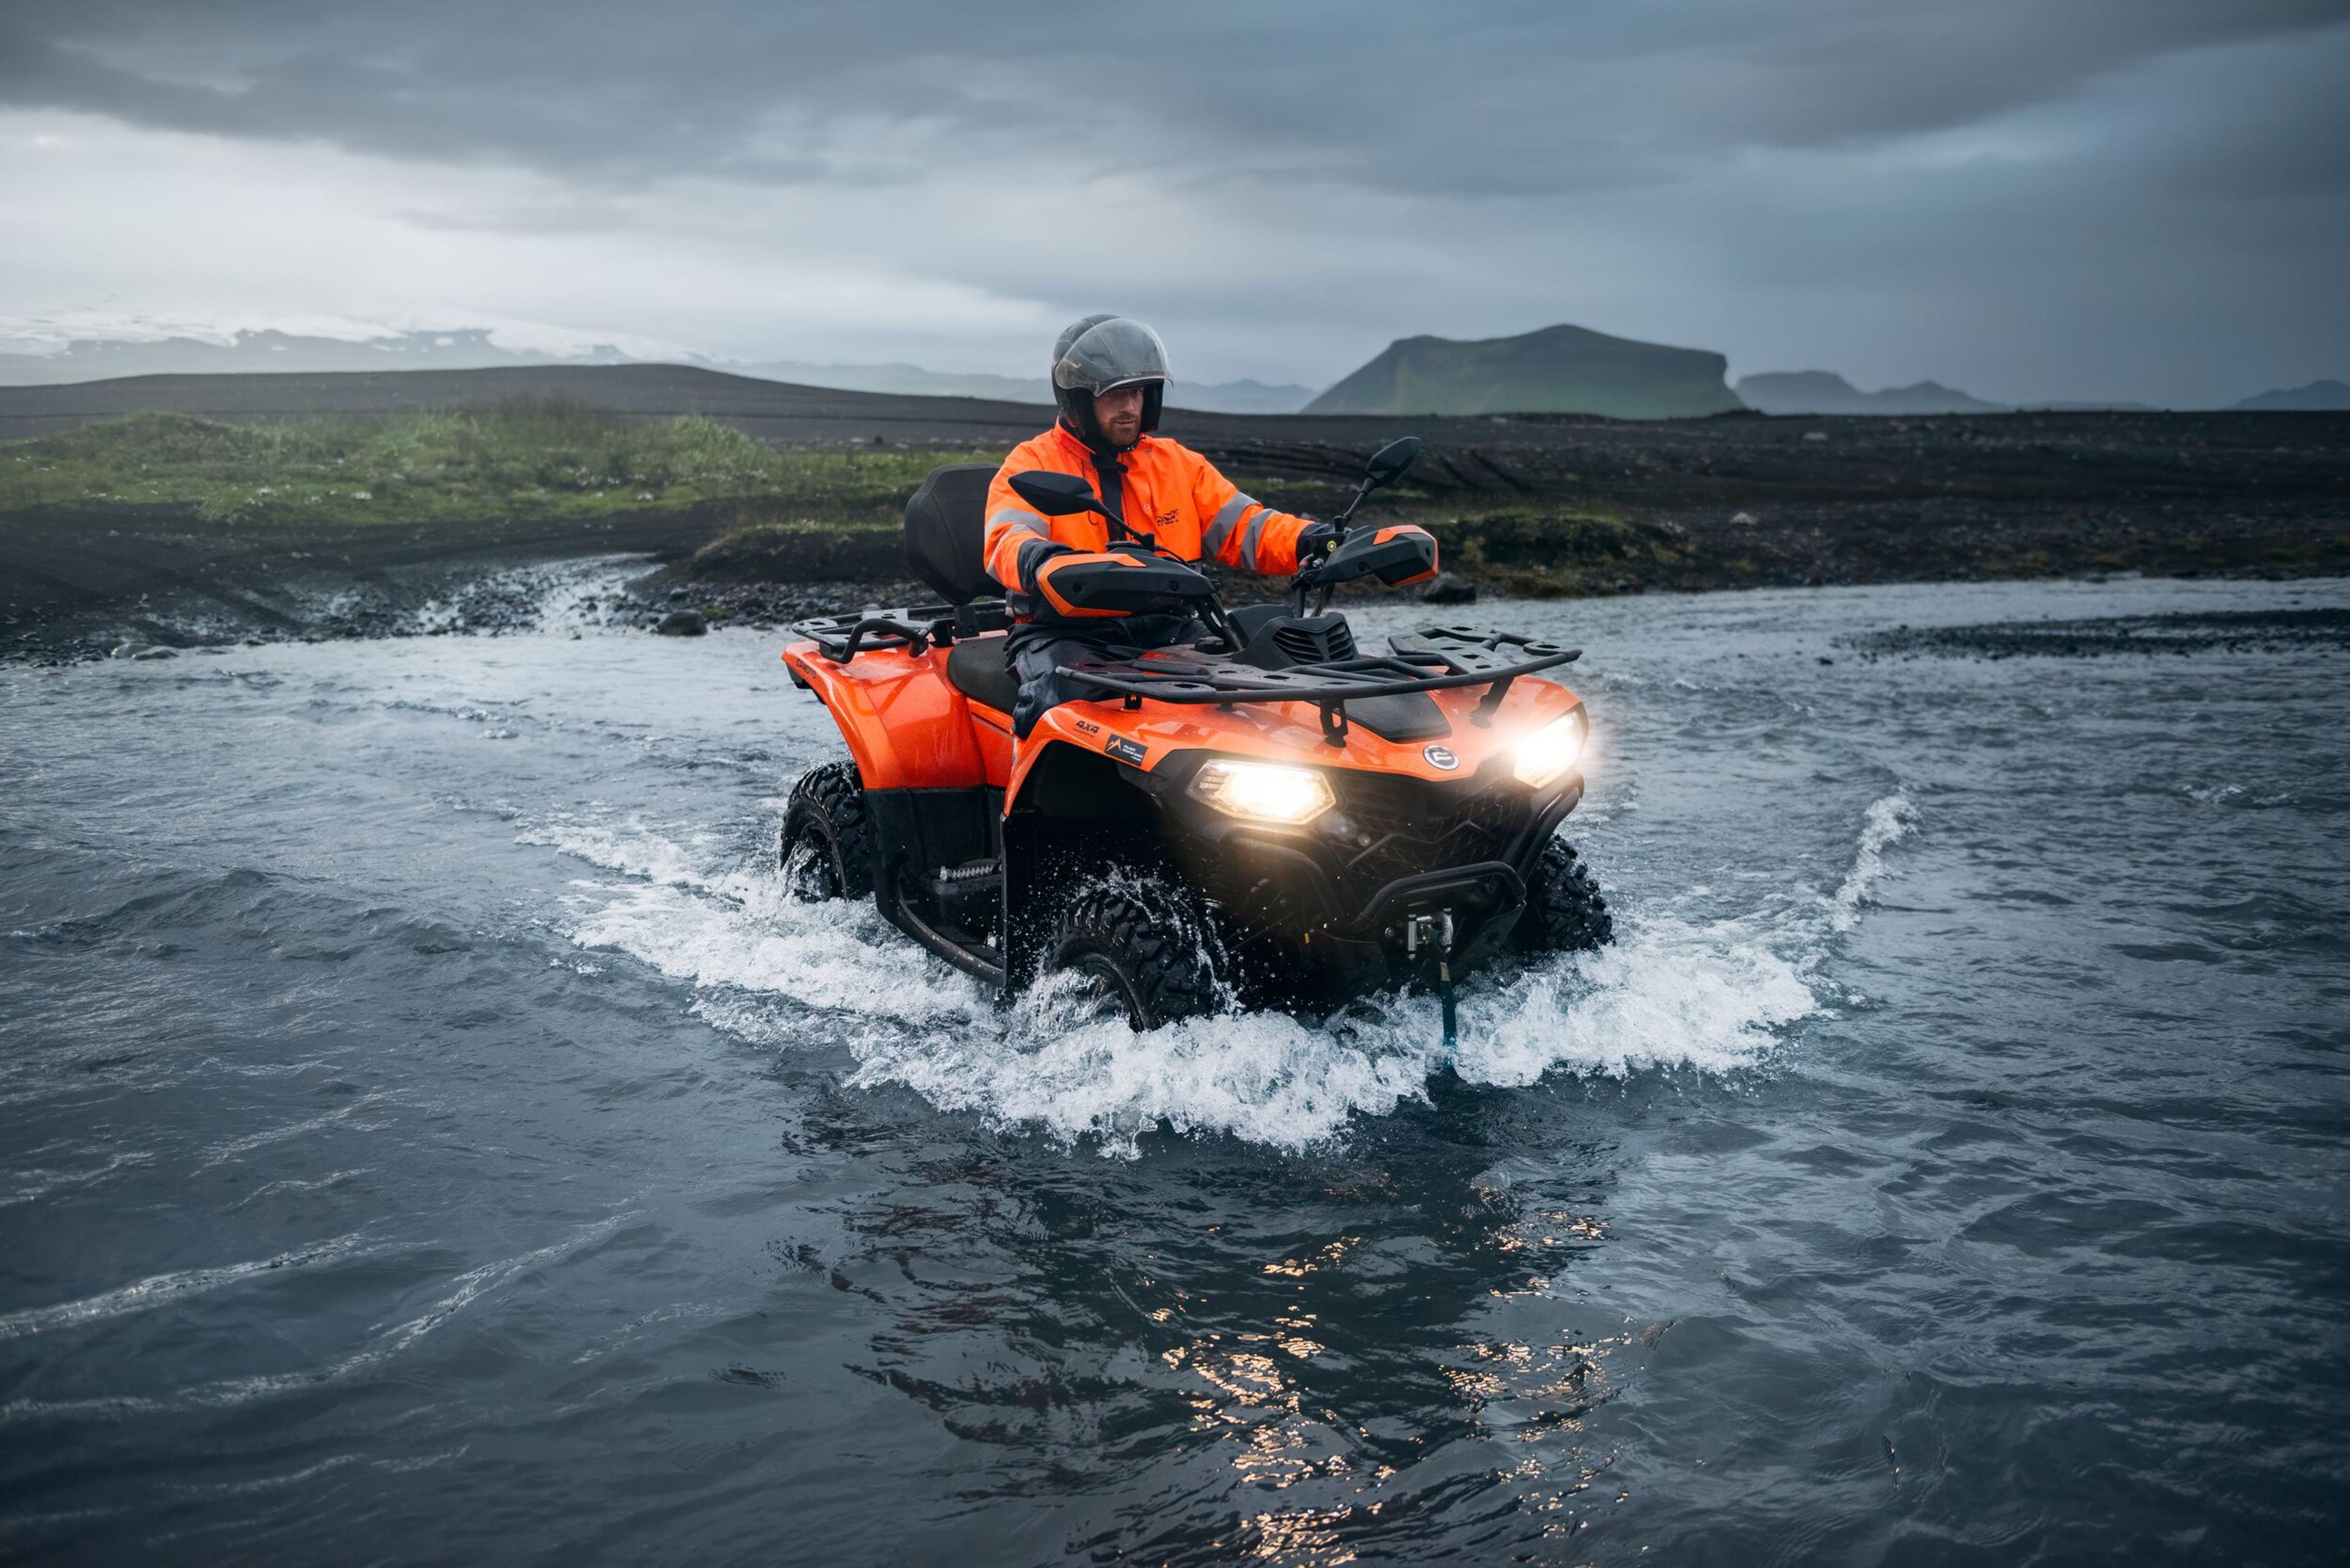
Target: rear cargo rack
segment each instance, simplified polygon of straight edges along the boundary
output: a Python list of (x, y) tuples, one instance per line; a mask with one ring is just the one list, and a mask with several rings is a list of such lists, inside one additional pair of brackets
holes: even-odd
[(815, 642), (820, 655), (837, 663), (847, 663), (861, 651), (903, 649), (916, 658), (927, 652), (932, 643), (949, 647), (957, 638), (1008, 629), (1012, 620), (1002, 599), (983, 599), (962, 605), (941, 603), (893, 608), (869, 607), (858, 612), (806, 618), (790, 623), (791, 635)]

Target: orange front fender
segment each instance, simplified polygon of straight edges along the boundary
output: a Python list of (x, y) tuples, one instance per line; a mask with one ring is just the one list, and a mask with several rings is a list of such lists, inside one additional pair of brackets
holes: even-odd
[(1237, 703), (1229, 708), (1147, 702), (1129, 711), (1118, 701), (1068, 702), (1047, 711), (1021, 748), (1007, 793), (1007, 805), (1017, 797), (1031, 767), (1050, 742), (1062, 742), (1149, 773), (1174, 752), (1203, 750), (1253, 759), (1403, 775), (1432, 782), (1473, 775), (1489, 758), (1580, 704), (1572, 691), (1537, 676), (1517, 679), (1487, 725), (1472, 722), (1484, 688), (1453, 689), (1431, 693), (1451, 731), (1440, 742), (1388, 742), (1359, 725), (1351, 727), (1341, 748), (1325, 742), (1318, 710), (1306, 703)]

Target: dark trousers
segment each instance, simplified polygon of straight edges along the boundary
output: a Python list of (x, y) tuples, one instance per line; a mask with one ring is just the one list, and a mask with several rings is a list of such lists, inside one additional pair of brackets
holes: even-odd
[(1207, 628), (1192, 616), (1158, 615), (1123, 617), (1098, 628), (1033, 622), (1015, 624), (1007, 638), (1006, 657), (1020, 684), (1012, 716), (1015, 737), (1024, 740), (1044, 714), (1064, 702), (1102, 694), (1055, 672), (1058, 667), (1131, 659), (1150, 649), (1201, 640), (1209, 635)]

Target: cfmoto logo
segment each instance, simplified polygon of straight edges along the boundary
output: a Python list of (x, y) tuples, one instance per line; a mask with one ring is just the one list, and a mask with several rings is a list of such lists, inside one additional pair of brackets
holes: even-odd
[(1456, 770), (1460, 764), (1460, 760), (1456, 753), (1447, 747), (1440, 744), (1430, 744), (1424, 748), (1423, 754), (1428, 763), (1438, 769), (1448, 771)]

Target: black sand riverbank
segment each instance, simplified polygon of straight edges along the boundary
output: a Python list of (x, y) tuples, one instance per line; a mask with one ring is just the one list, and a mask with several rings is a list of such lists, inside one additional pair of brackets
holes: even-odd
[[(2350, 572), (2350, 416), (2333, 414), (2040, 414), (1892, 419), (1727, 417), (1636, 423), (1568, 415), (1449, 420), (1169, 413), (1164, 432), (1200, 449), (1254, 492), (1301, 511), (1335, 509), (1363, 456), (1384, 439), (1410, 431), (1429, 443), (1409, 493), (1381, 500), (1382, 514), (1427, 522), (1446, 540), (1447, 564), (1483, 591), (1545, 597), (1815, 584), (1973, 580), (2111, 574), (2292, 576)], [(890, 596), (897, 556), (888, 529), (867, 521), (736, 538), (695, 559), (742, 520), (723, 502), (568, 520), (532, 515), (526, 504), (491, 516), (367, 530), (296, 516), (241, 529), (206, 522), (189, 508), (90, 497), (0, 513), (0, 642), (15, 659), (86, 658), (121, 645), (375, 634), (403, 624), (400, 608), (526, 563), (634, 554), (660, 574), (637, 596), (646, 616), (678, 598), (758, 620)], [(1003, 451), (1044, 425), (1046, 411), (1031, 405), (832, 391), (662, 366), (338, 375), (150, 377), (64, 387), (0, 389), (0, 439), (51, 434), (134, 411), (163, 410), (235, 422), (300, 415), (367, 416), (558, 396), (633, 421), (699, 414), (783, 448)]]

